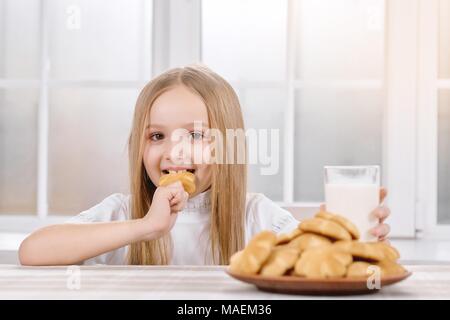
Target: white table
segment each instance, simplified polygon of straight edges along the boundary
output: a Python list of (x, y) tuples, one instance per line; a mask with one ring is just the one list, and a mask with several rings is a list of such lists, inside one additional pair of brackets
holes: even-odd
[(99, 265), (95, 266), (55, 267), (26, 267), (14, 265), (0, 265), (0, 299), (265, 299), (418, 299), (450, 299), (450, 264), (445, 265), (405, 265), (407, 269), (413, 272), (412, 276), (402, 282), (384, 288), (379, 292), (371, 295), (336, 297), (275, 294), (259, 291), (252, 285), (246, 284), (229, 277), (221, 266), (109, 266)]

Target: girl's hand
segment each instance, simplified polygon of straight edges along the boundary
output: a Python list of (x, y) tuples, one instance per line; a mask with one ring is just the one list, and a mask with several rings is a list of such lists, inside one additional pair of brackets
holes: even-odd
[[(380, 204), (371, 214), (379, 219), (379, 224), (370, 231), (374, 236), (377, 236), (379, 241), (390, 242), (387, 240), (387, 236), (390, 231), (390, 226), (384, 223), (385, 219), (390, 215), (390, 209), (386, 206), (382, 204), (387, 194), (387, 189), (384, 187), (380, 187)], [(320, 205), (320, 210), (326, 210), (325, 204)]]
[[(156, 233), (159, 237), (171, 230), (175, 223), (179, 211), (183, 210), (189, 197), (189, 195), (184, 189), (180, 181), (177, 181), (165, 187), (160, 186), (156, 190), (154, 194), (151, 207), (143, 220), (148, 226), (148, 230), (151, 230)], [(155, 238), (154, 234), (151, 239)]]
[(385, 219), (390, 215), (390, 209), (383, 204), (384, 200), (387, 195), (387, 189), (381, 186), (380, 191), (380, 204), (371, 214), (379, 219), (379, 224), (370, 231), (375, 236), (377, 236), (379, 241), (383, 241), (388, 242), (387, 237), (390, 231), (390, 226), (384, 223)]

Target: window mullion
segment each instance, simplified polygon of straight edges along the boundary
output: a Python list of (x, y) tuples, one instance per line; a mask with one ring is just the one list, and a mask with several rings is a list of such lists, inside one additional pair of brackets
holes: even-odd
[(48, 25), (47, 4), (47, 0), (41, 0), (40, 13), (41, 30), (40, 34), (41, 56), (40, 92), (39, 104), (38, 105), (38, 120), (37, 161), (37, 214), (39, 218), (43, 219), (47, 217), (48, 213), (48, 135), (49, 125), (48, 86), (48, 82), (50, 67), (50, 61), (48, 51)]
[(417, 83), (418, 39), (417, 35), (419, 16), (418, 0), (394, 0), (386, 1), (387, 9), (387, 21), (386, 80), (387, 90), (384, 122), (383, 159), (384, 168), (383, 172), (384, 182), (389, 191), (387, 202), (393, 213), (389, 220), (392, 227), (392, 236), (415, 237), (416, 189), (417, 178), (416, 169), (416, 147), (417, 117), (416, 109), (417, 105)]
[(438, 24), (439, 20), (438, 9), (438, 0), (420, 0), (419, 5), (420, 5), (419, 30), (419, 63), (418, 72), (419, 76), (418, 89), (418, 137), (417, 166), (418, 177), (417, 188), (417, 207), (416, 228), (425, 231), (424, 235), (433, 234), (437, 225), (438, 171), (438, 147), (437, 143), (438, 137), (438, 100), (437, 96), (438, 92), (437, 84), (438, 72)]
[(139, 35), (141, 39), (141, 49), (138, 54), (141, 65), (139, 76), (139, 80), (144, 81), (149, 79), (152, 75), (151, 67), (152, 55), (152, 30), (153, 28), (152, 23), (153, 5), (153, 1), (142, 0), (142, 11), (140, 15)]
[(297, 11), (296, 9), (297, 1), (293, 0), (288, 0), (287, 27), (287, 35), (286, 66), (287, 92), (287, 103), (284, 121), (285, 125), (284, 140), (284, 156), (283, 185), (283, 201), (288, 205), (294, 202), (294, 178), (295, 174), (294, 159), (295, 154), (294, 150), (295, 146), (294, 142), (295, 128), (295, 70), (294, 66), (295, 62), (295, 50), (296, 22), (297, 20), (295, 16)]
[(183, 0), (154, 0), (153, 15), (153, 34), (154, 38), (153, 47), (153, 75), (155, 76), (170, 68), (177, 67), (200, 61), (201, 39), (201, 0), (195, 0), (187, 1)]

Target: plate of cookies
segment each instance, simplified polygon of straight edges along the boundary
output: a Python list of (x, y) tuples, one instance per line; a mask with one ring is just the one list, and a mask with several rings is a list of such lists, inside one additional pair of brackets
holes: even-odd
[(368, 294), (377, 292), (385, 286), (392, 285), (409, 277), (411, 273), (398, 263), (400, 255), (397, 249), (384, 242), (363, 242), (359, 240), (360, 236), (359, 232), (355, 225), (343, 216), (324, 211), (320, 211), (312, 218), (302, 221), (295, 230), (288, 234), (277, 235), (270, 231), (264, 231), (254, 236), (244, 249), (233, 254), (230, 259), (230, 264), (226, 271), (230, 276), (238, 280), (255, 285), (260, 290), (273, 292), (293, 294), (336, 295)]

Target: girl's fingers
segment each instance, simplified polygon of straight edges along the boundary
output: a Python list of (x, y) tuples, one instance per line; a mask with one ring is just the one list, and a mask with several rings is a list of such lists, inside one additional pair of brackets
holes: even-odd
[(181, 186), (181, 188), (177, 187), (172, 187), (174, 188), (170, 188), (171, 196), (172, 196), (169, 202), (171, 206), (176, 204), (180, 202), (183, 198), (184, 197), (183, 192), (184, 194), (184, 190)]
[(380, 190), (380, 204), (383, 204), (383, 202), (387, 195), (387, 189), (385, 187), (381, 187)]
[(390, 230), (390, 226), (386, 224), (379, 224), (370, 231), (372, 235), (373, 235), (379, 238), (384, 238), (389, 234)]
[(171, 203), (171, 211), (174, 212), (178, 212), (182, 210), (183, 210), (186, 205), (187, 199), (188, 201), (189, 194), (183, 190), (178, 194), (177, 201), (173, 203), (173, 206)]
[(179, 203), (183, 200), (183, 196), (182, 191), (178, 190), (173, 194), (173, 198), (170, 201), (170, 203), (171, 205), (175, 205)]
[(322, 211), (326, 211), (326, 205), (325, 204), (321, 204), (319, 208), (321, 212)]
[(184, 209), (185, 205), (183, 203), (179, 203), (171, 207), (171, 213), (178, 213)]
[(167, 189), (173, 194), (180, 191), (184, 191), (184, 189), (182, 183), (179, 181), (177, 181), (165, 187)]
[(385, 206), (379, 206), (372, 212), (372, 216), (378, 218), (380, 223), (384, 222), (385, 219), (389, 216), (391, 212), (389, 208)]
[(175, 204), (177, 205), (171, 206), (171, 213), (177, 213), (181, 211), (182, 210), (182, 206), (179, 204)]
[(171, 190), (176, 190), (183, 189), (184, 191), (181, 181), (178, 180), (166, 186), (166, 188), (167, 188)]
[(180, 200), (177, 198), (176, 197), (172, 198), (169, 202), (169, 204), (172, 208), (173, 206), (178, 204)]

